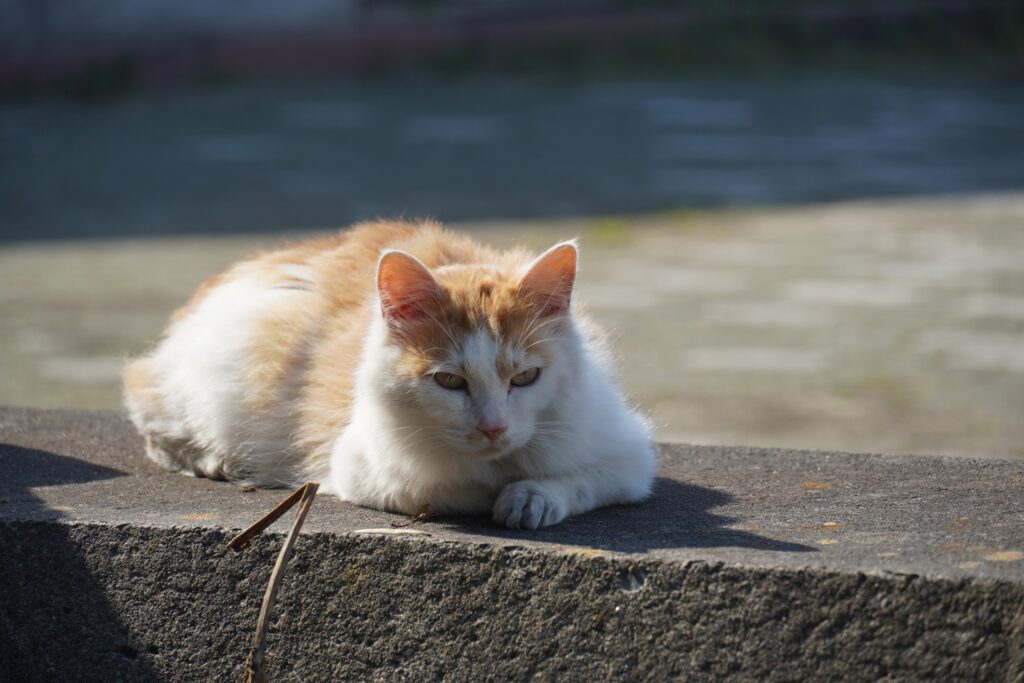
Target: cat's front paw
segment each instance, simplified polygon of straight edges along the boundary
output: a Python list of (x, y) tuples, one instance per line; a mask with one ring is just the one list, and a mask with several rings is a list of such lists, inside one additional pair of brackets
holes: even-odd
[(513, 529), (521, 528), (532, 529), (557, 523), (568, 517), (568, 506), (562, 493), (551, 486), (539, 481), (525, 480), (506, 485), (496, 500), (493, 509), (493, 517), (496, 522)]

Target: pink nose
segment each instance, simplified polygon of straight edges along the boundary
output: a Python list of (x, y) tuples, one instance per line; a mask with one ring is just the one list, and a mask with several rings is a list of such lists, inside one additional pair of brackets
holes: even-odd
[(493, 444), (507, 429), (507, 425), (478, 425), (478, 430), (488, 437), (488, 438)]

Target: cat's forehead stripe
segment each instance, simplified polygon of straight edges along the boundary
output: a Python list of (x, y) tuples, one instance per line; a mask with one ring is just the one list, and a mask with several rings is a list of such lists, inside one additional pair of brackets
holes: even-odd
[(479, 330), (474, 334), (469, 336), (463, 346), (461, 352), (461, 364), (474, 375), (485, 375), (495, 371), (500, 376), (509, 376), (519, 370), (518, 363), (523, 359), (523, 354), (505, 344), (498, 343), (486, 330)]
[(485, 358), (492, 372), (496, 369), (499, 374), (508, 375), (518, 371), (526, 350), (549, 363), (550, 357), (544, 339), (553, 337), (548, 321), (537, 321), (536, 312), (518, 292), (518, 276), (494, 268), (456, 265), (436, 269), (432, 272), (447, 294), (430, 321), (425, 322), (409, 339), (413, 357), (405, 366), (410, 373), (423, 374), (439, 363), (448, 362), (460, 365), (464, 363), (464, 357)]
[(466, 338), (462, 348), (462, 356), (463, 364), (471, 374), (478, 375), (487, 374), (492, 367), (497, 351), (497, 345), (488, 333), (482, 330)]
[(445, 268), (438, 271), (438, 279), (448, 294), (447, 301), (443, 303), (442, 317), (448, 327), (465, 335), (473, 334), (481, 330), (487, 331), (495, 342), (500, 343), (517, 335), (528, 316), (527, 304), (518, 294), (516, 277), (492, 268), (467, 266)]

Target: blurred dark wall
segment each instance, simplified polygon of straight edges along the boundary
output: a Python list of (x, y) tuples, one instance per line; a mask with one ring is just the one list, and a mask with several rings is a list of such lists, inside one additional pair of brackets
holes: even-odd
[(896, 67), (982, 70), (1005, 78), (1024, 75), (1024, 4), (999, 0), (877, 1), (714, 2), (707, 0), (685, 2), (568, 0), (552, 3), (499, 0), (296, 0), (286, 3), (270, 0), (218, 3), (197, 0), (0, 0), (0, 95), (13, 96), (40, 94), (102, 95), (152, 85), (340, 75), (368, 77), (412, 72), (445, 75), (500, 71), (536, 73), (631, 73), (640, 70), (676, 73), (710, 69), (773, 70), (793, 66)]

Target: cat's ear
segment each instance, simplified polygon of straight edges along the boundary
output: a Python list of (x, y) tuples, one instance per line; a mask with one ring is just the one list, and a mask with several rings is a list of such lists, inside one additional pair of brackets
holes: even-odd
[(387, 250), (382, 254), (378, 263), (376, 280), (383, 316), (390, 321), (406, 321), (417, 320), (427, 317), (430, 311), (436, 307), (442, 296), (443, 290), (423, 263), (410, 254), (396, 250)]
[(518, 286), (519, 292), (528, 297), (540, 308), (540, 315), (545, 316), (560, 315), (568, 312), (572, 290), (576, 274), (578, 251), (574, 240), (557, 244), (536, 258), (528, 267)]

